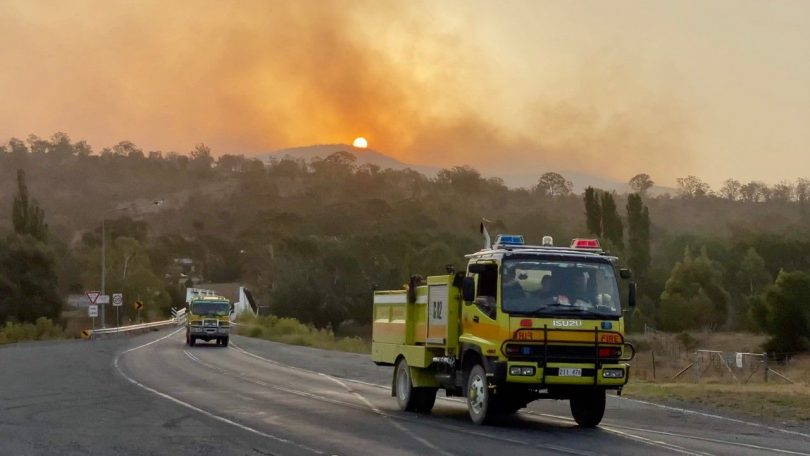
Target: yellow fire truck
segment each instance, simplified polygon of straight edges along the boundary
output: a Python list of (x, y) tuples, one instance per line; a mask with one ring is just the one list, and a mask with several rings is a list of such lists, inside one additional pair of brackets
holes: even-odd
[[(625, 341), (621, 300), (629, 307), (635, 306), (636, 287), (629, 270), (618, 267), (616, 258), (602, 251), (595, 239), (575, 239), (570, 247), (556, 247), (547, 235), (540, 246), (525, 245), (520, 235), (500, 235), (493, 246), (489, 246), (489, 236), (483, 228), (486, 248), (471, 255), (465, 272), (428, 277), (425, 281), (415, 275), (406, 289), (374, 292), (372, 359), (376, 364), (395, 366), (391, 390), (401, 410), (429, 413), (433, 407), (438, 389), (444, 389), (447, 396), (466, 397), (470, 419), (477, 424), (489, 422), (500, 415), (515, 413), (532, 401), (543, 398), (569, 400), (572, 416), (581, 427), (597, 426), (604, 415), (606, 390), (615, 390), (619, 393), (628, 380), (630, 359), (636, 354), (633, 346)], [(628, 282), (621, 288), (619, 277)]]
[(217, 344), (227, 347), (229, 342), (231, 305), (228, 299), (221, 296), (197, 296), (190, 299), (187, 312), (186, 329), (186, 345), (194, 346), (198, 338), (207, 341), (216, 340)]

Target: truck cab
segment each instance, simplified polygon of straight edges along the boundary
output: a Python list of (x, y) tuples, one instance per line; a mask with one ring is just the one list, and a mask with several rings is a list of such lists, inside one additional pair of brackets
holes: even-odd
[(378, 292), (375, 296), (375, 315), (371, 355), (377, 364), (395, 365), (392, 391), (402, 409), (426, 412), (432, 407), (437, 389), (443, 388), (448, 396), (466, 397), (470, 418), (478, 424), (494, 420), (497, 416), (516, 412), (532, 401), (545, 398), (570, 400), (571, 413), (580, 426), (595, 427), (604, 415), (606, 390), (620, 391), (629, 378), (629, 362), (635, 351), (624, 339), (623, 300), (629, 307), (635, 304), (635, 285), (629, 282), (623, 291), (619, 279), (630, 279), (630, 271), (617, 268), (617, 259), (600, 250), (596, 240), (575, 240), (570, 247), (553, 247), (550, 240), (539, 246), (524, 246), (521, 236), (501, 236), (493, 246), (469, 255), (466, 271), (447, 276), (428, 277), (425, 285), (415, 284), (415, 292), (400, 310), (395, 307), (397, 292)]
[(193, 347), (198, 340), (210, 341), (215, 340), (217, 345), (227, 347), (229, 342), (231, 305), (228, 299), (221, 296), (199, 296), (191, 299), (187, 310), (186, 331), (186, 344)]

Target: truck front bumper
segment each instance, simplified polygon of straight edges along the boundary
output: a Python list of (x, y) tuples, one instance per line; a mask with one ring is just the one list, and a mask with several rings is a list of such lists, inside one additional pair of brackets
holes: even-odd
[(600, 364), (598, 370), (593, 364), (581, 363), (550, 363), (544, 367), (541, 363), (526, 361), (488, 361), (488, 375), (495, 384), (509, 383), (542, 387), (553, 385), (564, 385), (601, 386), (609, 388), (619, 388), (626, 384), (629, 378), (630, 365), (623, 363)]
[(201, 337), (225, 337), (229, 336), (230, 328), (228, 327), (212, 327), (194, 326), (190, 326), (190, 334), (194, 336)]

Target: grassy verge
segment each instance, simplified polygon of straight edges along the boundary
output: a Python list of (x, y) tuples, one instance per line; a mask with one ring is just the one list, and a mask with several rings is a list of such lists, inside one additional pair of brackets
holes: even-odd
[(64, 331), (62, 327), (53, 323), (49, 318), (41, 317), (34, 323), (19, 323), (7, 322), (4, 326), (0, 327), (0, 345), (23, 341), (44, 340), (57, 339), (64, 338)]
[(337, 337), (330, 329), (318, 329), (312, 326), (303, 324), (293, 318), (281, 318), (274, 316), (267, 316), (255, 317), (247, 315), (240, 315), (237, 327), (237, 333), (241, 335), (269, 340), (294, 345), (306, 346), (325, 349), (358, 353), (371, 353), (369, 342), (358, 337)]
[(761, 384), (748, 385), (726, 384), (698, 384), (630, 382), (623, 391), (623, 396), (659, 403), (682, 406), (687, 403), (697, 408), (731, 412), (770, 421), (810, 422), (810, 387), (801, 384), (791, 385)]

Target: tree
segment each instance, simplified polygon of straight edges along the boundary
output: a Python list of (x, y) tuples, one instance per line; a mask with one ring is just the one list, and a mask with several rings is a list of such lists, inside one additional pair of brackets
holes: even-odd
[(47, 153), (51, 146), (49, 142), (40, 138), (36, 135), (30, 134), (26, 141), (28, 144), (31, 153), (35, 155), (42, 155)]
[(44, 317), (55, 319), (59, 317), (63, 303), (60, 297), (54, 256), (44, 243), (28, 234), (13, 234), (4, 241), (0, 239), (0, 323), (12, 320), (23, 322), (34, 322), (37, 318)]
[(792, 200), (794, 192), (794, 188), (792, 184), (786, 181), (781, 181), (773, 186), (768, 194), (768, 201), (788, 202)]
[(646, 278), (650, 263), (650, 221), (648, 208), (645, 206), (639, 193), (628, 195), (627, 210), (628, 236), (628, 264), (633, 270), (639, 279)]
[(130, 158), (141, 159), (145, 157), (143, 151), (132, 142), (127, 140), (120, 142), (112, 147), (112, 155), (120, 157), (126, 157)]
[(573, 184), (570, 180), (565, 179), (562, 175), (554, 172), (547, 172), (540, 177), (535, 188), (538, 193), (551, 197), (562, 196), (568, 196), (572, 194)]
[(722, 186), (719, 191), (719, 195), (723, 198), (727, 199), (731, 201), (736, 201), (740, 197), (740, 193), (742, 185), (740, 182), (734, 179), (727, 179)]
[(698, 178), (691, 175), (684, 178), (677, 178), (678, 192), (681, 197), (688, 198), (695, 198), (707, 196), (710, 191), (709, 185)]
[(66, 133), (58, 132), (53, 134), (50, 141), (49, 155), (60, 158), (64, 158), (72, 156), (74, 153), (74, 147), (71, 143), (70, 137)]
[(628, 183), (631, 189), (643, 196), (646, 195), (647, 190), (654, 186), (654, 182), (647, 173), (640, 173), (631, 178)]
[[(128, 237), (116, 237), (108, 244), (106, 250), (106, 288), (110, 293), (119, 292), (123, 293), (127, 302), (133, 302), (137, 299), (142, 301), (149, 310), (156, 310), (163, 315), (167, 315), (171, 300), (163, 280), (154, 273), (149, 254), (138, 240)], [(88, 290), (98, 285), (101, 256), (100, 247), (84, 250), (83, 259), (84, 264), (82, 281)], [(135, 313), (130, 305), (123, 309), (125, 315), (129, 313), (130, 318), (135, 318)]]
[(730, 320), (730, 328), (737, 330), (743, 329), (750, 330), (759, 326), (764, 329), (764, 314), (762, 310), (757, 308), (765, 305), (759, 297), (763, 290), (772, 280), (772, 276), (767, 270), (764, 259), (758, 254), (755, 248), (750, 247), (740, 263), (739, 270), (736, 275), (735, 289), (741, 291), (741, 295), (732, 301), (732, 313)]
[(764, 296), (766, 315), (766, 331), (772, 336), (766, 345), (766, 350), (784, 353), (795, 352), (809, 349), (808, 337), (810, 337), (810, 312), (807, 305), (807, 298), (810, 294), (810, 275), (802, 271), (787, 272), (782, 270), (777, 277), (776, 282), (765, 291)]
[(40, 241), (45, 242), (47, 238), (47, 225), (44, 221), (44, 212), (39, 206), (36, 200), (29, 200), (28, 190), (25, 180), (25, 173), (22, 169), (18, 169), (17, 175), (18, 185), (18, 191), (14, 198), (12, 208), (12, 220), (15, 232), (19, 235), (30, 235)]
[(607, 192), (602, 192), (601, 203), (602, 227), (604, 237), (612, 243), (612, 245), (622, 251), (624, 247), (623, 238), (623, 225), (620, 216), (618, 215), (617, 208), (613, 195)]
[(203, 175), (210, 173), (215, 159), (212, 156), (210, 147), (209, 147), (202, 143), (195, 145), (194, 151), (193, 149), (190, 154), (191, 158), (190, 162), (192, 170), (197, 173)]
[(796, 182), (794, 189), (794, 197), (796, 201), (801, 205), (805, 205), (810, 199), (810, 180), (803, 178), (799, 178)]
[(681, 331), (689, 329), (716, 329), (720, 327), (726, 322), (728, 311), (729, 295), (722, 285), (721, 275), (709, 258), (707, 252), (703, 249), (700, 256), (694, 258), (688, 247), (681, 262), (676, 263), (661, 295), (656, 318), (659, 326), (663, 329), (674, 331)]
[(586, 213), (586, 224), (588, 232), (598, 237), (602, 237), (603, 232), (602, 227), (602, 212), (598, 195), (595, 189), (590, 186), (586, 188), (584, 196), (584, 201)]
[(25, 143), (21, 140), (17, 138), (11, 138), (8, 143), (9, 153), (19, 157), (22, 156), (26, 156), (28, 153), (28, 148)]
[(748, 202), (758, 202), (767, 199), (768, 191), (767, 185), (760, 182), (752, 181), (740, 187), (740, 195), (742, 200)]

